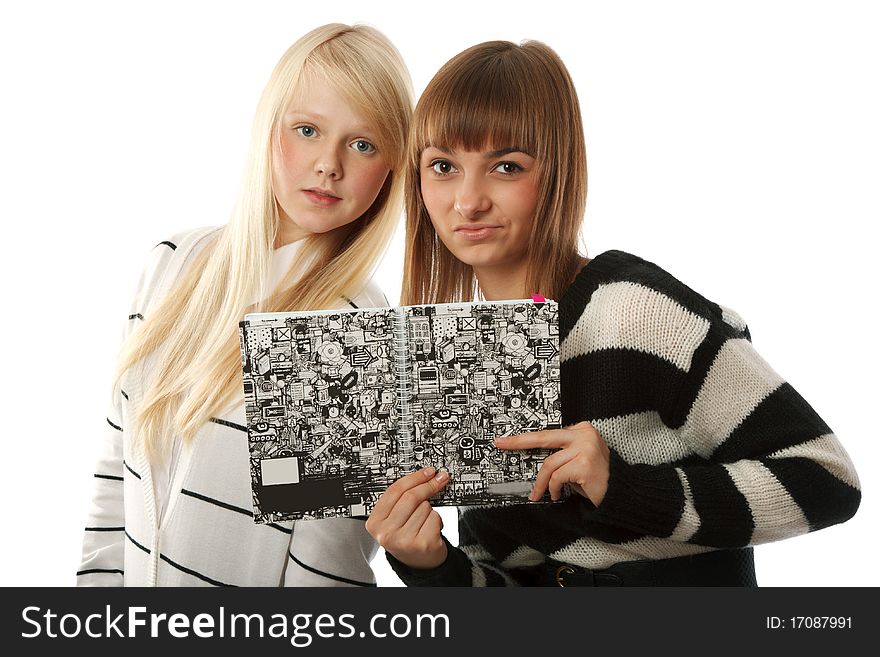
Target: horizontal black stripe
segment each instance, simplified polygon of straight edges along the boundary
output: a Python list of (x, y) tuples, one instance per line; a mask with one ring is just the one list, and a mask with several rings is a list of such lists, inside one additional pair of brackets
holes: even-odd
[(119, 476), (100, 474), (95, 473), (93, 477), (98, 478), (110, 480), (123, 481), (123, 477)]
[(163, 554), (160, 554), (160, 559), (177, 569), (185, 573), (218, 587), (234, 587), (235, 585), (224, 583), (209, 577), (175, 562)]
[(675, 468), (634, 463), (630, 465), (612, 449), (610, 455), (608, 488), (600, 507), (592, 513), (600, 520), (648, 535), (662, 537), (671, 536), (678, 524), (685, 505), (685, 493)]
[(129, 320), (138, 319), (142, 320), (144, 319), (143, 315), (139, 313), (134, 313), (136, 314), (130, 314), (128, 317)]
[[(160, 553), (159, 558), (173, 567), (179, 570), (216, 586), (232, 586), (213, 579), (175, 562), (164, 555)], [(126, 530), (125, 535), (131, 543), (149, 555), (152, 551), (133, 539), (129, 533)]]
[(573, 494), (562, 502), (551, 504), (542, 503), (471, 509), (459, 516), (459, 544), (463, 546), (477, 544), (482, 545), (499, 563), (525, 544), (543, 554), (551, 554), (586, 536), (611, 544), (625, 543), (644, 537), (643, 533), (605, 524), (595, 517), (595, 507), (581, 495)]
[(134, 539), (131, 536), (126, 530), (125, 535), (131, 543), (149, 555), (151, 553), (150, 549), (142, 545)]
[(115, 532), (124, 531), (126, 527), (122, 526), (120, 527), (86, 527), (84, 531), (97, 532)]
[(289, 551), (289, 555), (292, 561), (293, 561), (302, 568), (308, 571), (326, 578), (345, 583), (357, 586), (366, 587), (374, 587), (378, 586), (374, 583), (363, 582), (328, 573), (322, 571), (306, 564), (299, 560)]
[(846, 521), (855, 514), (860, 504), (861, 492), (842, 481), (816, 462), (801, 456), (791, 458), (777, 458), (761, 460), (786, 489), (801, 509), (809, 523), (811, 531), (817, 530)]
[(119, 431), (123, 431), (122, 427), (114, 423), (108, 418), (107, 417), (107, 421), (110, 426)]
[(784, 383), (760, 402), (717, 450), (713, 455), (713, 461), (730, 462), (742, 459), (756, 458), (832, 433), (829, 427), (806, 401), (789, 385), (789, 384)]
[[(196, 492), (185, 489), (181, 489), (182, 494), (192, 497), (213, 505), (253, 518), (253, 512), (207, 496)], [(266, 525), (287, 534), (291, 534), (292, 530), (273, 523)]]
[[(667, 425), (673, 426), (672, 408), (675, 390), (683, 384), (686, 374), (671, 363), (650, 354), (629, 349), (605, 349), (567, 359), (561, 363), (560, 384), (562, 397), (563, 425), (567, 426), (585, 420), (596, 420), (656, 410)], [(628, 372), (630, 376), (620, 376)]]
[(678, 428), (685, 422), (695, 401), (700, 393), (711, 370), (722, 348), (732, 339), (742, 340), (744, 336), (735, 329), (722, 321), (717, 321), (711, 324), (705, 338), (693, 354), (688, 375), (683, 381), (674, 399), (674, 406), (670, 408), (668, 426)]
[(719, 328), (719, 324), (714, 324), (709, 327), (706, 337), (693, 353), (689, 371), (676, 386), (675, 393), (670, 395), (670, 405), (663, 422), (674, 429), (680, 428), (686, 420), (722, 347), (731, 336), (731, 327)]
[(620, 251), (607, 251), (597, 256), (585, 267), (579, 273), (560, 301), (560, 339), (564, 340), (580, 316), (593, 294), (600, 286), (618, 282), (634, 283), (654, 290), (673, 300), (692, 313), (710, 320), (720, 320), (722, 316), (720, 307), (705, 298), (667, 272), (653, 263)]
[(219, 507), (245, 515), (253, 518), (253, 513), (250, 511), (204, 495), (185, 489), (181, 489), (181, 493), (188, 496), (198, 499)]
[(172, 250), (176, 250), (177, 247), (178, 246), (170, 241), (163, 241), (156, 245), (158, 246), (163, 245), (169, 246)]
[(499, 587), (506, 586), (507, 582), (501, 573), (495, 569), (486, 567), (481, 564), (481, 568), (486, 579), (486, 587)]
[(124, 461), (123, 460), (123, 464), (127, 470), (133, 474), (136, 478), (141, 479), (141, 475), (139, 474), (134, 470)]
[(211, 417), (210, 421), (214, 423), (232, 428), (247, 433), (247, 428), (243, 426), (233, 422), (224, 419)]
[(734, 483), (726, 469), (715, 464), (704, 466), (696, 466), (683, 469), (692, 495), (694, 507), (700, 519), (700, 527), (689, 542), (701, 545), (715, 547), (742, 547), (748, 545), (754, 530), (754, 520), (747, 500)]
[(100, 573), (113, 574), (117, 574), (124, 575), (124, 571), (120, 569), (99, 569), (90, 569), (78, 571), (76, 574), (78, 576), (92, 574)]

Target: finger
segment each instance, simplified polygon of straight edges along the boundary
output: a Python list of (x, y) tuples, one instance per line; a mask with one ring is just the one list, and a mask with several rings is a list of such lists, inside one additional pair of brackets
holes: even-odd
[(573, 482), (569, 482), (569, 486), (577, 493), (582, 496), (589, 499), (589, 496), (583, 487), (579, 484)]
[(419, 505), (441, 490), (449, 481), (449, 475), (447, 471), (441, 470), (434, 477), (423, 483), (404, 491), (387, 517), (387, 521), (396, 527), (402, 527), (409, 519)]
[(561, 467), (570, 461), (577, 454), (573, 450), (563, 449), (548, 456), (543, 462), (534, 483), (532, 490), (529, 495), (529, 499), (533, 501), (539, 500), (547, 489), (552, 475)]
[[(411, 557), (415, 556), (422, 562), (427, 555), (436, 554), (443, 549), (443, 541), (441, 532), (442, 520), (437, 512), (432, 509), (417, 530), (416, 534), (406, 538), (406, 543), (400, 542), (400, 551), (408, 553)], [(395, 542), (402, 536), (398, 533), (395, 537)], [(429, 557), (430, 562), (435, 560)]]
[(424, 483), (430, 478), (434, 476), (436, 472), (435, 468), (429, 466), (408, 474), (400, 478), (388, 487), (384, 493), (378, 499), (370, 515), (373, 519), (382, 520), (386, 518), (397, 503), (400, 498), (407, 490)]
[(564, 485), (569, 482), (583, 481), (584, 477), (583, 473), (579, 470), (578, 465), (572, 461), (555, 471), (549, 482), (548, 488), (550, 493), (551, 499), (555, 501), (561, 498)]
[(409, 518), (400, 529), (400, 536), (407, 538), (413, 538), (418, 534), (428, 517), (432, 513), (433, 509), (429, 501), (424, 501), (416, 508)]
[(525, 433), (516, 436), (502, 437), (496, 437), (495, 442), (495, 446), (500, 449), (515, 450), (537, 448), (561, 448), (566, 446), (571, 443), (573, 439), (572, 432), (565, 429), (555, 429)]
[(418, 534), (418, 539), (422, 541), (428, 546), (435, 545), (442, 543), (441, 532), (443, 524), (442, 518), (433, 508), (431, 512), (425, 520)]
[(386, 545), (386, 551), (392, 554), (404, 563), (414, 568), (422, 568), (429, 569), (434, 568), (442, 564), (448, 555), (448, 551), (444, 543), (440, 530), (442, 526), (442, 521), (436, 511), (431, 510), (420, 526), (415, 536), (403, 538), (401, 532), (395, 532), (390, 545)]

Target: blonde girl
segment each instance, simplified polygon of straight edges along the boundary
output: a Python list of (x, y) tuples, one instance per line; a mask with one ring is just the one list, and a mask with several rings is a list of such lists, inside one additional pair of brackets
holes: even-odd
[(386, 298), (369, 278), (391, 237), (401, 209), (405, 141), (413, 106), (408, 73), (398, 52), (385, 36), (371, 27), (334, 24), (316, 28), (294, 43), (276, 65), (257, 105), (247, 161), (237, 202), (226, 226), (185, 232), (160, 243), (151, 253), (130, 313), (102, 453), (95, 470), (93, 503), (86, 529), (77, 583), (82, 585), (187, 586), (372, 586), (375, 581), (369, 563), (377, 548), (359, 519), (261, 525), (253, 523), (248, 450), (237, 327), (245, 312), (386, 305)]

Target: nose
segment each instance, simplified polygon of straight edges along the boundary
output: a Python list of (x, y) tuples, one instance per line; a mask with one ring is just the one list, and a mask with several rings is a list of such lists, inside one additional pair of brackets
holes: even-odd
[(328, 146), (319, 153), (315, 161), (314, 168), (315, 172), (319, 175), (325, 176), (333, 180), (341, 179), (343, 174), (342, 160), (336, 148)]
[(489, 209), (491, 205), (491, 201), (484, 188), (480, 180), (475, 177), (464, 176), (456, 191), (454, 206), (455, 211), (463, 217), (467, 219), (473, 218)]

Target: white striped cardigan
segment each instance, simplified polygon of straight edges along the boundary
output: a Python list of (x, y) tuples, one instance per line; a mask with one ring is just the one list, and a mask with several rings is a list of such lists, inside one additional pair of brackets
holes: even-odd
[(407, 585), (516, 585), (530, 569), (550, 559), (597, 571), (625, 561), (673, 558), (721, 548), (738, 548), (798, 535), (848, 520), (861, 503), (858, 477), (848, 455), (824, 421), (754, 350), (746, 325), (737, 314), (704, 298), (656, 265), (618, 250), (602, 253), (583, 268), (560, 301), (561, 376), (563, 425), (590, 420), (612, 450), (607, 493), (598, 508), (576, 493), (560, 504), (459, 509), (459, 549), (451, 548), (448, 560), (435, 570), (412, 571), (388, 554), (391, 565)]
[[(253, 521), (249, 459), (243, 397), (231, 410), (207, 424), (189, 444), (183, 444), (170, 486), (168, 504), (160, 527), (151, 468), (145, 452), (134, 445), (127, 427), (143, 395), (143, 371), (150, 367), (150, 358), (139, 373), (127, 373), (112, 405), (95, 474), (93, 501), (85, 530), (82, 561), (76, 576), (78, 586), (375, 586), (375, 580), (370, 563), (378, 547), (365, 530), (363, 520), (345, 519), (257, 524)], [(158, 245), (151, 253), (132, 307), (126, 335), (170, 289), (187, 262), (218, 233), (217, 227), (186, 232)], [(340, 299), (340, 304), (361, 307), (387, 306), (387, 301), (372, 282), (353, 300)]]

